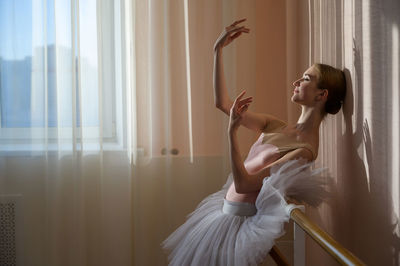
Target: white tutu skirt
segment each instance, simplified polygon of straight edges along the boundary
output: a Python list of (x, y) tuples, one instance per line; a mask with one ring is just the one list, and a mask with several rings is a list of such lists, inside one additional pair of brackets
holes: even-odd
[[(187, 221), (174, 232), (162, 243), (162, 247), (170, 252), (169, 257), (170, 265), (198, 265), (204, 266), (208, 265), (235, 266), (257, 265), (263, 262), (274, 244), (274, 240), (284, 234), (283, 224), (289, 220), (289, 215), (286, 210), (287, 206), (285, 196), (289, 196), (301, 202), (316, 206), (329, 194), (325, 189), (325, 183), (319, 175), (323, 169), (311, 170), (309, 164), (305, 164), (299, 160), (293, 160), (272, 168), (270, 176), (264, 179), (261, 190), (254, 205), (250, 203), (229, 202), (224, 199), (228, 189), (232, 182), (231, 174), (221, 190), (209, 196), (202, 201), (193, 213), (189, 215)], [(256, 213), (252, 213), (253, 207)]]

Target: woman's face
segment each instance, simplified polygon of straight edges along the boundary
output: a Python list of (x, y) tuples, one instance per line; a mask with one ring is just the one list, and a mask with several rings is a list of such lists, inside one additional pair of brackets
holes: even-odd
[(318, 79), (318, 71), (312, 66), (304, 72), (304, 76), (292, 83), (295, 87), (291, 99), (292, 102), (308, 106), (315, 106), (316, 102), (320, 100), (322, 91), (317, 87)]

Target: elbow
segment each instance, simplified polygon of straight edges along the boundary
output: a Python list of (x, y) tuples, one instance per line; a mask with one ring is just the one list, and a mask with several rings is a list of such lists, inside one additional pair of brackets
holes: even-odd
[(228, 113), (229, 114), (229, 112), (227, 112), (227, 110), (225, 106), (221, 103), (219, 102), (215, 102), (215, 107), (220, 110), (224, 112), (224, 113)]
[(223, 104), (219, 101), (215, 101), (215, 107), (221, 110), (223, 109)]
[(223, 112), (228, 115), (230, 114), (230, 106), (225, 103), (225, 105), (223, 102), (219, 101), (215, 101), (215, 107)]

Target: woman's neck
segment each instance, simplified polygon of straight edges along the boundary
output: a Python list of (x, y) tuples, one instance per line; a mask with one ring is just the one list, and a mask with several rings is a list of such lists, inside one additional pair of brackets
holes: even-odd
[(319, 127), (323, 117), (319, 108), (302, 106), (302, 112), (298, 120), (296, 125), (294, 126), (296, 129), (300, 134), (304, 134), (319, 135)]

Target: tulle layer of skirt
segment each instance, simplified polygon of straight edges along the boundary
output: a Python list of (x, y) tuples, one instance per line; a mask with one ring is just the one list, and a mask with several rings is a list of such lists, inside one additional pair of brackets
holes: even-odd
[[(162, 244), (163, 248), (170, 251), (169, 257), (170, 265), (202, 265), (229, 265), (236, 266), (257, 265), (264, 261), (275, 240), (284, 234), (284, 223), (290, 219), (286, 210), (288, 205), (284, 196), (290, 188), (301, 202), (301, 193), (317, 192), (316, 196), (321, 198), (311, 199), (312, 203), (320, 202), (326, 193), (321, 191), (323, 184), (315, 177), (321, 172), (317, 170), (311, 171), (308, 165), (303, 164), (299, 161), (294, 160), (273, 169), (270, 177), (264, 179), (262, 187), (255, 204), (256, 213), (252, 216), (250, 203), (236, 203), (224, 202), (226, 193), (232, 181), (231, 175), (221, 190), (205, 198), (194, 211), (188, 217), (187, 221), (168, 237)], [(297, 185), (298, 189), (292, 187)], [(306, 179), (310, 181), (304, 183)]]

